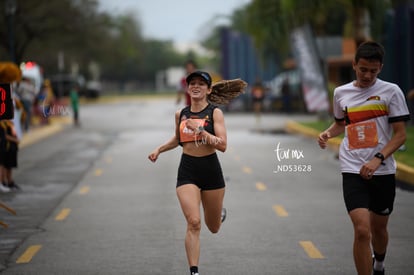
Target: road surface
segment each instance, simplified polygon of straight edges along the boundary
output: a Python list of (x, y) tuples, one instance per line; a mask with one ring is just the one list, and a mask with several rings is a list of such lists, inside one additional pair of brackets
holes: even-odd
[[(9, 224), (9, 229), (0, 229), (0, 263), (5, 275), (28, 274), (188, 274), (184, 245), (185, 223), (175, 193), (176, 172), (181, 152), (179, 148), (161, 155), (155, 164), (147, 160), (148, 153), (156, 146), (170, 138), (173, 133), (175, 106), (172, 99), (140, 99), (82, 106), (80, 112), (81, 128), (66, 125), (60, 132), (20, 149), (19, 167), (15, 172), (16, 182), (24, 188), (20, 193), (0, 194), (0, 199), (16, 209), (17, 217), (0, 210), (0, 218)], [(311, 116), (270, 114), (263, 115), (259, 125), (251, 114), (224, 113), (228, 132), (228, 151), (219, 155), (227, 185), (225, 200), (228, 216), (219, 233), (212, 235), (203, 224), (201, 236), (200, 274), (254, 275), (259, 274), (355, 274), (352, 256), (352, 227), (343, 204), (338, 161), (333, 152), (319, 149), (315, 140), (296, 135), (290, 135), (283, 132), (285, 121), (315, 119)], [(414, 204), (413, 193), (398, 189), (394, 213), (390, 221), (390, 241), (386, 263), (387, 273), (406, 275), (414, 271)]]

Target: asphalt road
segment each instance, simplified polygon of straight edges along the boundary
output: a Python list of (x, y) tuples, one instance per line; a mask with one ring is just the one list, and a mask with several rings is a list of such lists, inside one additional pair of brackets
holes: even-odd
[[(0, 209), (0, 218), (11, 226), (7, 229), (0, 229), (0, 263), (4, 274), (188, 274), (184, 245), (185, 222), (175, 195), (175, 180), (181, 148), (162, 154), (155, 164), (147, 161), (147, 155), (153, 148), (172, 136), (175, 107), (173, 99), (149, 100), (133, 100), (82, 106), (80, 113), (82, 127), (65, 126), (60, 132), (21, 149), (19, 167), (15, 172), (16, 181), (24, 188), (20, 193), (0, 194), (0, 199), (16, 209), (18, 216), (11, 216)], [(259, 125), (251, 114), (224, 113), (228, 132), (228, 151), (219, 154), (227, 184), (225, 200), (228, 216), (220, 232), (214, 236), (202, 225), (200, 270), (201, 274), (249, 275), (266, 274), (355, 274), (352, 257), (352, 227), (343, 204), (338, 162), (333, 152), (319, 149), (314, 140), (284, 133), (282, 128), (288, 119), (314, 119), (310, 116), (264, 115)], [(394, 212), (390, 222), (390, 241), (386, 263), (387, 273), (406, 275), (414, 271), (414, 206), (413, 193), (398, 189)]]

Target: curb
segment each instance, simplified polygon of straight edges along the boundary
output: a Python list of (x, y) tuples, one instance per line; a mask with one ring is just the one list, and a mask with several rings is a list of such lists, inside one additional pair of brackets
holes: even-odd
[(71, 117), (58, 117), (54, 118), (51, 118), (50, 124), (43, 126), (33, 127), (33, 129), (31, 129), (26, 133), (24, 133), (22, 138), (19, 144), (19, 148), (23, 148), (35, 143), (47, 137), (57, 133), (63, 130), (64, 129), (64, 125), (70, 124), (72, 121)]
[[(285, 128), (288, 133), (295, 133), (303, 135), (312, 138), (318, 138), (319, 135), (319, 131), (309, 127), (304, 126), (294, 121), (291, 120), (286, 123)], [(397, 161), (397, 165), (396, 178), (398, 180), (414, 186), (414, 168), (412, 167)], [(336, 137), (328, 140), (328, 147), (338, 153), (340, 144), (342, 139)]]

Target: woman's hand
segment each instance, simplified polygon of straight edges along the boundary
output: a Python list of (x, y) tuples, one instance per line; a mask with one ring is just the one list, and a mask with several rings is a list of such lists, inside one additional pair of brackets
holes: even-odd
[(195, 120), (191, 118), (186, 120), (186, 127), (191, 130), (194, 131), (196, 131), (199, 126), (203, 126), (201, 125), (200, 125), (199, 121)]
[(153, 162), (155, 162), (157, 159), (160, 153), (160, 151), (158, 148), (156, 149), (148, 155), (148, 159)]

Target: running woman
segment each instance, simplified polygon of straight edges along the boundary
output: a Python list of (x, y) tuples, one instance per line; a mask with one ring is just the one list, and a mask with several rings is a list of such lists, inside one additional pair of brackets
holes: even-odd
[(384, 48), (376, 42), (365, 42), (358, 47), (353, 63), (353, 68), (356, 74), (356, 80), (335, 89), (333, 103), (335, 122), (319, 135), (318, 143), (321, 148), (326, 148), (328, 139), (335, 137), (345, 132), (345, 136), (341, 144), (339, 155), (343, 184), (343, 193), (345, 204), (354, 228), (354, 236), (353, 251), (355, 266), (359, 275), (384, 274), (384, 262), (388, 241), (387, 223), (393, 210), (395, 194), (395, 182), (396, 164), (392, 154), (406, 141), (405, 122), (409, 120), (409, 114), (404, 95), (400, 88), (396, 85), (377, 78), (383, 66)]
[(183, 152), (178, 170), (176, 191), (182, 210), (187, 222), (187, 227), (185, 239), (185, 247), (191, 275), (198, 275), (198, 269), (200, 250), (200, 236), (201, 224), (200, 207), (202, 204), (204, 215), (204, 220), (209, 230), (213, 233), (217, 233), (226, 216), (226, 211), (223, 207), (223, 202), (225, 191), (225, 184), (220, 163), (216, 151), (225, 152), (227, 145), (227, 135), (222, 111), (210, 102), (227, 103), (229, 98), (222, 98), (227, 95), (231, 99), (239, 95), (247, 84), (240, 79), (234, 80), (221, 81), (212, 86), (212, 80), (208, 72), (194, 71), (185, 78), (188, 85), (187, 91), (191, 98), (191, 104), (175, 114), (175, 120), (176, 128), (174, 136), (164, 144), (158, 147), (147, 156), (152, 162), (156, 161), (160, 153), (173, 149), (181, 144)]

